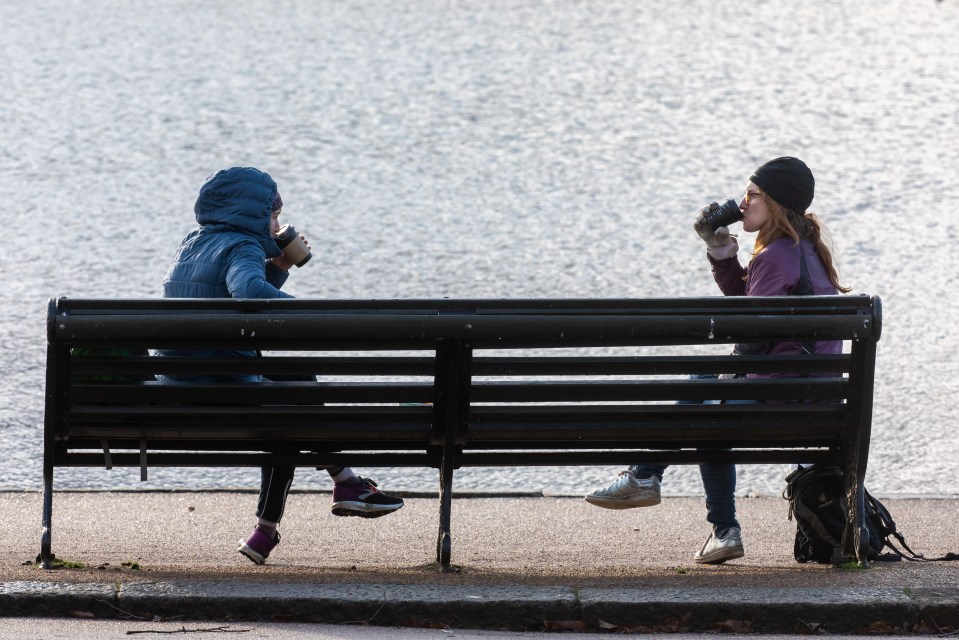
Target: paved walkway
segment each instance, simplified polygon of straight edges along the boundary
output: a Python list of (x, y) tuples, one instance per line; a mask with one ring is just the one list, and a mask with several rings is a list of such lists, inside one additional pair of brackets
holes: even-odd
[[(131, 615), (208, 619), (286, 619), (395, 625), (445, 624), (454, 627), (536, 629), (553, 626), (666, 630), (747, 629), (767, 633), (817, 628), (846, 633), (877, 625), (906, 631), (917, 622), (946, 631), (959, 628), (959, 563), (874, 563), (868, 570), (797, 564), (792, 557), (793, 523), (787, 520), (787, 502), (777, 497), (739, 499), (747, 557), (721, 566), (695, 566), (691, 557), (707, 535), (703, 502), (697, 498), (666, 498), (659, 507), (617, 512), (598, 509), (572, 497), (461, 497), (453, 500), (453, 572), (443, 574), (435, 563), (438, 500), (412, 496), (400, 512), (375, 520), (331, 516), (329, 493), (293, 493), (281, 530), (284, 538), (265, 566), (255, 566), (233, 550), (252, 525), (256, 494), (221, 492), (59, 492), (54, 497), (53, 549), (59, 559), (83, 565), (44, 572), (32, 563), (39, 550), (40, 494), (0, 493), (4, 553), (0, 566), (0, 615), (59, 615), (85, 611), (101, 618)], [(933, 556), (959, 550), (959, 499), (897, 499), (885, 501), (914, 550)]]

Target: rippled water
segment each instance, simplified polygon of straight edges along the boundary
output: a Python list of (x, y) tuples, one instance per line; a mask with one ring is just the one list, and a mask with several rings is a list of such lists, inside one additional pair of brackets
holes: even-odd
[[(717, 294), (691, 221), (699, 204), (739, 193), (753, 168), (770, 157), (788, 154), (804, 157), (818, 178), (814, 208), (827, 219), (842, 260), (843, 278), (858, 291), (882, 296), (885, 311), (868, 482), (874, 493), (958, 494), (959, 441), (956, 437), (959, 333), (950, 313), (956, 301), (957, 231), (952, 203), (959, 201), (959, 121), (955, 99), (959, 50), (959, 2), (918, 0), (811, 2), (766, 1), (526, 2), (516, 0), (445, 2), (220, 2), (41, 0), (25, 4), (1, 3), (0, 195), (8, 238), (0, 260), (2, 282), (0, 428), (6, 452), (0, 465), (0, 488), (35, 488), (40, 485), (45, 307), (48, 296), (153, 297), (178, 240), (192, 227), (192, 200), (205, 175), (225, 166), (250, 163), (271, 173), (281, 186), (287, 219), (310, 237), (318, 256), (286, 286), (299, 297), (625, 297)], [(457, 476), (458, 488), (585, 491), (610, 478), (617, 469), (466, 469)], [(153, 470), (147, 487), (255, 486), (256, 470)], [(136, 471), (71, 470), (58, 472), (58, 486), (139, 487)], [(781, 467), (742, 467), (740, 492), (777, 492), (781, 486)], [(434, 471), (375, 470), (374, 475), (389, 488), (434, 489)], [(699, 493), (696, 469), (675, 468), (663, 490), (675, 493)], [(303, 472), (297, 486), (329, 486), (323, 475)]]

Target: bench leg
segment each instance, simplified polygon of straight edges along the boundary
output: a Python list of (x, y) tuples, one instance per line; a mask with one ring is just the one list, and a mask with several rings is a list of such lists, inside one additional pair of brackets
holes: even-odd
[(849, 374), (850, 385), (854, 388), (861, 388), (861, 392), (850, 401), (850, 409), (856, 420), (842, 440), (844, 477), (843, 481), (847, 507), (847, 520), (842, 542), (841, 554), (850, 560), (854, 558), (862, 566), (867, 566), (870, 552), (869, 535), (864, 523), (866, 515), (864, 482), (867, 466), (871, 432), (872, 405), (875, 353), (876, 345), (873, 340), (853, 340), (852, 349), (854, 365)]
[(846, 501), (846, 523), (837, 557), (832, 558), (834, 564), (854, 561), (863, 566), (867, 566), (869, 557), (869, 534), (865, 524), (865, 496), (864, 481), (866, 462), (861, 446), (852, 448), (846, 455), (843, 476), (843, 490)]
[(847, 503), (847, 520), (842, 539), (841, 557), (832, 559), (834, 564), (855, 560), (859, 565), (867, 566), (870, 548), (868, 531), (864, 524), (865, 510), (864, 485), (857, 473), (846, 471), (844, 482), (844, 487)]
[(52, 468), (44, 468), (44, 485), (42, 507), (42, 520), (41, 543), (40, 554), (36, 560), (40, 563), (43, 569), (51, 569), (52, 561), (54, 557), (51, 552), (52, 546), (52, 502), (53, 480), (53, 472)]
[(439, 468), (440, 478), (440, 518), (437, 545), (437, 560), (444, 572), (451, 571), (451, 517), (453, 472), (457, 462), (457, 441), (464, 440), (468, 424), (470, 371), (472, 348), (468, 341), (452, 341), (444, 339), (437, 344), (435, 363), (435, 384), (436, 391), (433, 414), (432, 442), (441, 447)]
[(846, 501), (846, 525), (843, 534), (838, 558), (834, 558), (834, 563), (855, 561), (862, 566), (868, 566), (870, 549), (869, 534), (865, 524), (866, 511), (864, 481), (868, 448), (868, 435), (858, 434), (844, 456), (843, 490)]
[(440, 470), (440, 518), (437, 545), (437, 561), (441, 566), (444, 572), (450, 571), (451, 557), (451, 520), (453, 463), (445, 454)]

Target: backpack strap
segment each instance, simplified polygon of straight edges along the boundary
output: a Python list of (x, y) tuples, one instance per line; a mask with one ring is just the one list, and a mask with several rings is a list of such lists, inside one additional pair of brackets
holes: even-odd
[[(799, 245), (800, 261), (800, 276), (796, 285), (793, 289), (790, 294), (800, 296), (814, 295), (814, 289), (805, 256), (805, 251), (801, 241)], [(816, 341), (807, 341), (802, 343), (802, 353), (807, 354), (815, 354), (817, 345)]]
[[(867, 510), (872, 512), (872, 520), (883, 540), (883, 548), (888, 548), (894, 553), (896, 557), (887, 557), (893, 554), (884, 554), (876, 560), (904, 560), (920, 562), (943, 561), (959, 561), (959, 554), (950, 552), (943, 556), (936, 558), (927, 558), (923, 555), (915, 553), (906, 542), (904, 536), (898, 531), (895, 523), (888, 510), (866, 490), (864, 490)], [(902, 550), (898, 549), (889, 538), (891, 535), (901, 545)]]
[(959, 561), (959, 553), (951, 552), (939, 557), (933, 558), (926, 558), (924, 555), (913, 552), (906, 543), (902, 534), (897, 531), (892, 534), (903, 547), (904, 551), (899, 550), (888, 538), (884, 541), (886, 547), (890, 548), (900, 559), (918, 562), (958, 561)]

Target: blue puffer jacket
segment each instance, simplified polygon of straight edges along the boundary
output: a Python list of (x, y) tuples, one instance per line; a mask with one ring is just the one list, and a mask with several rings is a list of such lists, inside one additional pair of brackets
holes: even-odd
[[(200, 226), (183, 239), (166, 274), (163, 284), (163, 295), (167, 298), (263, 298), (293, 297), (279, 290), (288, 277), (287, 272), (269, 263), (268, 259), (279, 255), (280, 251), (270, 230), (272, 206), (277, 194), (277, 185), (269, 175), (254, 168), (235, 167), (214, 173), (201, 187), (195, 206), (196, 219)], [(200, 355), (206, 357), (249, 357), (257, 355), (254, 351), (211, 351), (158, 350), (157, 356)], [(232, 379), (256, 382), (261, 380), (260, 376), (183, 377), (178, 380), (197, 382)], [(159, 375), (161, 383), (174, 380)]]
[(207, 180), (201, 188), (195, 206), (196, 219), (200, 226), (185, 237), (177, 251), (163, 282), (163, 297), (182, 298), (267, 298), (292, 297), (278, 290), (288, 277), (288, 273), (266, 261), (278, 255), (280, 251), (270, 231), (272, 205), (277, 193), (277, 185), (269, 175), (254, 168), (236, 167), (218, 172)]

